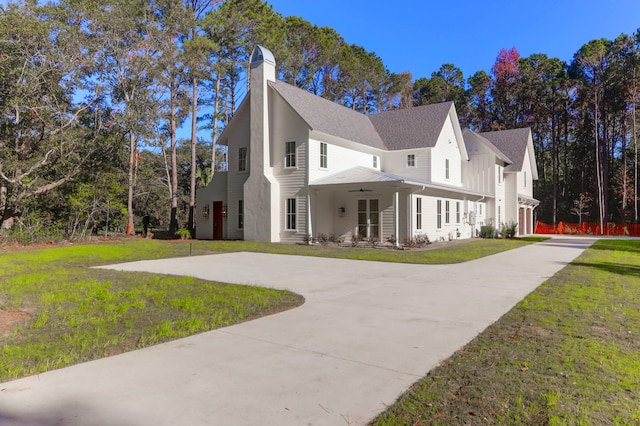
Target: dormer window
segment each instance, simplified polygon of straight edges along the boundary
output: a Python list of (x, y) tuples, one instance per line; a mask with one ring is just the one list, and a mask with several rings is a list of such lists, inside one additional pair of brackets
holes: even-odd
[(450, 177), (450, 164), (449, 159), (445, 159), (445, 179), (449, 179)]
[(378, 168), (378, 157), (374, 155), (373, 158), (373, 168)]
[(321, 142), (320, 145), (320, 168), (326, 169), (328, 164), (328, 157), (327, 144)]
[(416, 166), (415, 159), (415, 154), (411, 154), (407, 155), (407, 166), (410, 167), (414, 167)]
[(524, 171), (524, 187), (528, 186), (527, 185), (527, 173), (528, 172)]

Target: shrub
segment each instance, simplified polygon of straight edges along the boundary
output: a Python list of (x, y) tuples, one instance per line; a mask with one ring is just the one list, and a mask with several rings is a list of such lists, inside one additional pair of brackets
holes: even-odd
[(481, 226), (480, 229), (480, 238), (495, 238), (495, 234), (496, 234), (495, 228), (490, 224), (486, 224), (488, 225)]
[(179, 228), (175, 233), (176, 236), (181, 238), (182, 239), (191, 239), (191, 233), (188, 229), (184, 228)]
[(431, 244), (431, 242), (427, 235), (428, 234), (419, 234), (411, 238), (405, 238), (403, 242), (404, 247), (419, 248), (424, 247), (430, 244)]

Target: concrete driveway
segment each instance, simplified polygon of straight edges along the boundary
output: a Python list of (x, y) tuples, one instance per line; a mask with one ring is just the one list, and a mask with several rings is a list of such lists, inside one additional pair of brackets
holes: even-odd
[(307, 302), (299, 308), (268, 317), (136, 351), (22, 379), (0, 385), (0, 425), (359, 425), (367, 423), (417, 380), (499, 318), (534, 289), (576, 257), (595, 240), (586, 238), (555, 238), (548, 241), (458, 265), (425, 266), (249, 253), (238, 253), (130, 263), (108, 266), (113, 269), (197, 276), (204, 279), (288, 289), (303, 295)]

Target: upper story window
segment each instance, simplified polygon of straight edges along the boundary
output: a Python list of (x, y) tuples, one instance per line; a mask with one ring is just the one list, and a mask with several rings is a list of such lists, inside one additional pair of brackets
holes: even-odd
[(449, 179), (450, 177), (450, 164), (449, 159), (445, 159), (445, 179)]
[(527, 185), (527, 173), (528, 172), (524, 171), (524, 187), (528, 186)]
[(502, 167), (500, 166), (498, 166), (498, 183), (499, 185), (502, 181)]
[(410, 167), (415, 167), (416, 165), (415, 158), (415, 154), (411, 154), (407, 155), (407, 166)]
[(296, 142), (294, 141), (290, 141), (285, 143), (285, 167), (289, 168), (293, 168), (296, 167)]
[(374, 154), (373, 159), (373, 168), (378, 168), (378, 156), (375, 156)]
[(247, 166), (248, 148), (246, 147), (241, 147), (240, 149), (239, 147), (238, 162), (238, 170), (239, 172), (243, 172), (247, 170)]
[(320, 167), (323, 168), (327, 168), (328, 161), (327, 148), (327, 144), (321, 142), (320, 145)]

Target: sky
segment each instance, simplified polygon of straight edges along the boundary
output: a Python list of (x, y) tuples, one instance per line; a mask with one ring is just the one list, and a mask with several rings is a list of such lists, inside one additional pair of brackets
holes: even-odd
[(523, 58), (535, 53), (543, 53), (570, 62), (581, 46), (594, 39), (605, 38), (612, 40), (621, 34), (634, 34), (640, 27), (640, 0), (531, 0), (527, 1), (513, 0), (398, 0), (392, 1), (370, 0), (268, 0), (275, 10), (285, 16), (299, 16), (313, 24), (332, 27), (350, 44), (356, 44), (376, 53), (392, 73), (411, 71), (413, 78), (428, 77), (446, 63), (451, 63), (460, 68), (466, 79), (478, 70), (490, 71), (500, 49), (515, 47)]

